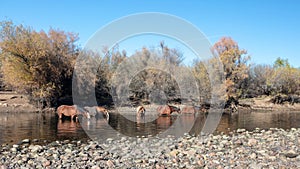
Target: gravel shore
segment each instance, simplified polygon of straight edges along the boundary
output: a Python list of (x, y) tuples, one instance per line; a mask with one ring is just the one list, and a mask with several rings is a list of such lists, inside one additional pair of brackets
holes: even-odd
[(251, 132), (240, 129), (227, 135), (203, 135), (195, 137), (187, 135), (180, 138), (166, 137), (168, 138), (135, 138), (125, 137), (115, 140), (110, 138), (100, 144), (96, 141), (90, 141), (86, 142), (65, 140), (66, 141), (57, 141), (44, 145), (35, 145), (28, 139), (22, 141), (22, 143), (13, 145), (2, 145), (0, 151), (0, 169), (11, 168), (94, 168), (92, 169), (102, 168), (201, 168), (300, 168), (300, 129), (293, 128), (289, 130), (277, 129), (273, 128), (267, 131), (258, 129)]

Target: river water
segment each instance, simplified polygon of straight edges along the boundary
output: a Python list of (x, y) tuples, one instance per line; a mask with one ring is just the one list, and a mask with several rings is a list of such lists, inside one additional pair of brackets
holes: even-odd
[[(89, 120), (83, 119), (79, 122), (73, 121), (68, 118), (59, 121), (57, 115), (54, 113), (0, 113), (0, 144), (8, 143), (9, 144), (16, 144), (24, 139), (37, 140), (37, 143), (42, 143), (40, 144), (57, 140), (84, 140), (95, 139), (104, 140), (110, 137), (120, 136), (127, 135), (125, 136), (139, 137), (151, 135), (154, 136), (163, 136), (162, 133), (173, 133), (182, 134), (187, 131), (191, 134), (199, 134), (206, 119), (206, 115), (199, 116), (189, 115), (176, 116), (176, 115), (169, 117), (146, 116), (142, 120), (133, 115), (122, 116), (122, 115), (116, 113), (112, 113), (108, 120), (102, 117), (94, 117)], [(223, 114), (214, 133), (226, 133), (239, 128), (243, 128), (251, 131), (257, 128), (265, 129), (274, 128), (281, 128), (285, 129), (296, 128), (300, 128), (300, 112), (242, 112), (231, 115)]]

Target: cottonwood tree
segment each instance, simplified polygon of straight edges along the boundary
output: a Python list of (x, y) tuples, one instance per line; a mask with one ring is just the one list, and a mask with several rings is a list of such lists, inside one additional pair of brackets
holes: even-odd
[(224, 84), (226, 88), (226, 98), (227, 102), (232, 102), (232, 101), (236, 102), (243, 94), (245, 92), (243, 86), (248, 75), (249, 65), (248, 67), (247, 62), (250, 58), (250, 56), (246, 55), (247, 51), (239, 48), (239, 44), (229, 37), (223, 37), (217, 42), (216, 42), (212, 48), (212, 51), (218, 56), (221, 61), (223, 65), (224, 71)]
[(2, 65), (1, 69), (3, 76), (4, 82), (9, 85), (19, 92), (25, 93), (30, 95), (32, 100), (38, 100), (44, 106), (50, 106), (57, 101), (59, 97), (71, 91), (70, 87), (74, 63), (79, 51), (76, 41), (79, 37), (75, 34), (58, 30), (50, 29), (47, 33), (43, 31), (36, 31), (31, 28), (20, 25), (15, 25), (9, 21), (0, 22), (0, 47), (1, 51), (0, 56)]
[[(115, 77), (119, 77), (113, 80), (113, 86), (117, 86), (116, 91), (115, 91), (117, 95), (127, 97), (127, 94), (135, 102), (139, 102), (143, 101), (148, 102), (152, 100), (154, 96), (158, 96), (160, 94), (164, 95), (168, 100), (172, 100), (177, 96), (179, 89), (175, 79), (172, 75), (175, 74), (176, 68), (179, 68), (182, 60), (182, 55), (179, 51), (175, 49), (171, 49), (162, 43), (161, 42), (160, 48), (156, 48), (150, 49), (145, 47), (138, 51), (128, 58), (126, 58), (122, 64), (118, 66), (118, 69), (115, 73)], [(127, 88), (129, 86), (128, 90), (123, 90)], [(127, 99), (123, 99), (124, 102)]]

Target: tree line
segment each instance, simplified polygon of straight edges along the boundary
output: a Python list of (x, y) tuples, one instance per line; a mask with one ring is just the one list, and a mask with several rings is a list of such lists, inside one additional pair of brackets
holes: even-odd
[[(92, 81), (82, 81), (82, 83), (94, 83), (97, 100), (100, 104), (108, 104), (113, 102), (113, 95), (122, 93), (124, 88), (128, 88), (128, 101), (137, 104), (151, 102), (157, 103), (180, 102), (186, 98), (182, 94), (180, 86), (188, 86), (191, 81), (195, 80), (197, 84), (197, 89), (186, 90), (185, 93), (192, 95), (198, 94), (196, 98), (189, 98), (196, 104), (208, 103), (211, 98), (212, 86), (211, 81), (215, 78), (223, 77), (221, 88), (226, 92), (221, 96), (225, 101), (225, 106), (237, 104), (239, 99), (258, 97), (264, 95), (276, 97), (281, 96), (300, 96), (300, 69), (292, 67), (287, 60), (279, 58), (271, 65), (252, 64), (246, 50), (240, 48), (237, 42), (229, 37), (223, 37), (211, 47), (213, 57), (207, 60), (195, 60), (191, 67), (183, 64), (184, 56), (179, 50), (170, 48), (162, 42), (155, 48), (149, 48), (145, 47), (137, 51), (129, 58), (126, 51), (119, 51), (117, 45), (111, 49), (103, 48), (103, 55), (84, 50), (79, 47), (77, 34), (54, 29), (47, 31), (37, 31), (22, 25), (16, 25), (10, 21), (2, 21), (0, 25), (0, 59), (2, 88), (9, 88), (29, 96), (31, 102), (41, 107), (52, 107), (63, 103), (62, 98), (72, 97), (72, 81), (76, 59), (82, 55), (98, 64), (96, 78)], [(127, 63), (138, 67), (151, 67), (147, 69), (142, 69), (129, 79), (123, 79), (111, 80), (120, 69), (124, 72), (134, 72), (133, 67), (123, 64)], [(210, 77), (207, 69), (207, 65), (217, 69), (218, 63), (222, 63), (222, 71), (218, 72), (219, 76)], [(151, 68), (153, 64), (160, 69)], [(89, 71), (84, 75), (89, 77)], [(176, 77), (172, 75), (175, 71)]]

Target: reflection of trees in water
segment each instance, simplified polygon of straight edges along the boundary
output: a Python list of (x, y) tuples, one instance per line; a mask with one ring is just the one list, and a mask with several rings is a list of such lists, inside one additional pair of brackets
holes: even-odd
[(189, 122), (188, 120), (189, 123), (193, 122), (194, 124), (189, 132), (190, 135), (199, 135), (204, 125), (206, 119), (206, 115), (203, 113), (199, 113), (196, 115), (195, 113), (195, 116), (190, 116), (195, 118), (189, 118)]
[[(158, 116), (155, 120), (148, 122), (141, 121), (137, 120), (137, 122), (136, 122), (129, 120), (125, 117), (119, 114), (114, 114), (110, 116), (110, 123), (109, 121), (110, 126), (119, 132), (127, 136), (135, 137), (138, 136), (146, 136), (150, 135), (154, 136), (164, 132), (169, 129), (173, 125), (175, 121), (179, 120), (180, 126), (179, 128), (171, 128), (171, 130), (177, 130), (173, 132), (170, 133), (181, 133), (188, 132), (193, 135), (198, 135), (202, 129), (203, 126), (205, 121), (205, 115), (203, 114), (195, 115), (191, 114), (179, 116)], [(193, 124), (193, 126), (189, 128), (190, 124)], [(147, 116), (144, 117), (147, 118)], [(144, 119), (139, 119), (142, 120)]]
[[(231, 115), (225, 114), (222, 116), (221, 120), (217, 129), (217, 131), (227, 133), (230, 131), (235, 130), (239, 128), (243, 128), (250, 131), (255, 129), (256, 128), (266, 129), (273, 128), (279, 128), (288, 129), (293, 127), (298, 128), (296, 127), (300, 127), (299, 120), (300, 122), (300, 116), (299, 112), (239, 112), (239, 113)], [(230, 128), (230, 130), (227, 129)]]
[(38, 113), (40, 114), (30, 112), (28, 113), (23, 112), (21, 113), (10, 113), (0, 114), (0, 124), (1, 132), (1, 138), (2, 136), (1, 142), (10, 142), (19, 143), (17, 142), (23, 139), (44, 139), (53, 140), (53, 137), (55, 137), (55, 131), (56, 125), (54, 119), (56, 118), (50, 113)]
[[(60, 123), (57, 116), (52, 113), (13, 113), (9, 114), (5, 113), (0, 114), (0, 143), (17, 143), (26, 138), (31, 139), (50, 140), (48, 141), (69, 139), (80, 140), (89, 139), (82, 128), (89, 127), (96, 130), (96, 134), (101, 133), (105, 134), (105, 138), (109, 133), (105, 130), (112, 128), (117, 131), (112, 134), (119, 133), (133, 137), (150, 135), (154, 136), (169, 129), (174, 130), (171, 126), (179, 120), (182, 128), (178, 130), (184, 130), (184, 127), (188, 124), (193, 124), (192, 128), (190, 129), (189, 134), (196, 135), (200, 133), (207, 117), (203, 114), (198, 114), (201, 116), (187, 115), (182, 115), (167, 117), (158, 117), (150, 122), (148, 118), (154, 118), (146, 115), (145, 118), (146, 123), (144, 123), (144, 119), (137, 120), (137, 122), (129, 120), (125, 117), (118, 114), (112, 113), (108, 125), (106, 119), (102, 118), (93, 118), (83, 123), (77, 123), (68, 119), (62, 120)], [(293, 127), (297, 128), (300, 127), (300, 112), (241, 112), (240, 113), (231, 115), (223, 115), (216, 131), (227, 133), (229, 132), (228, 127), (231, 131), (240, 128), (244, 128), (251, 131), (257, 127), (266, 129), (273, 127), (287, 129)]]

